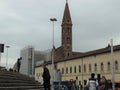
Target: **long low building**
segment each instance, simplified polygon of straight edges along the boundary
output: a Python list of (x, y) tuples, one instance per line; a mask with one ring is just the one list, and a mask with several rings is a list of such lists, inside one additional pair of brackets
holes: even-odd
[[(77, 76), (78, 78), (78, 80), (82, 82), (82, 84), (89, 78), (91, 73), (95, 73), (96, 77), (97, 78), (101, 76), (105, 76), (108, 80), (111, 80), (112, 76), (112, 72), (110, 71), (114, 70), (113, 76), (114, 74), (115, 78), (115, 81), (120, 81), (120, 49), (120, 45), (113, 46), (113, 50), (114, 50), (113, 54), (114, 58), (112, 61), (111, 56), (111, 46), (109, 45), (104, 48), (99, 49), (87, 52), (81, 53), (83, 52), (72, 52), (72, 22), (68, 5), (68, 2), (66, 2), (63, 18), (62, 23), (62, 45), (59, 47), (58, 48), (54, 48), (54, 65), (57, 66), (57, 69), (61, 69), (60, 70), (62, 74), (62, 80), (68, 80), (72, 79), (75, 80)], [(42, 83), (43, 81), (42, 77), (43, 69), (42, 64), (35, 67), (35, 79)], [(51, 76), (53, 75), (52, 70), (51, 60), (46, 63), (49, 70), (50, 70)]]
[[(83, 82), (89, 78), (91, 73), (95, 73), (96, 75), (96, 79), (99, 75), (104, 76), (109, 80), (111, 80), (112, 76), (112, 71), (111, 73), (113, 66), (112, 68), (111, 52), (111, 48), (109, 47), (105, 47), (107, 48), (104, 48), (97, 50), (92, 51), (84, 53), (83, 55), (73, 56), (75, 57), (70, 57), (66, 59), (60, 60), (56, 62), (55, 61), (55, 65), (57, 65), (57, 68), (60, 69), (60, 70), (62, 74), (62, 80), (68, 80), (73, 79), (75, 80), (77, 76), (79, 78), (77, 79)], [(114, 46), (114, 52), (113, 54), (114, 58), (113, 63), (114, 61), (114, 69), (115, 81), (120, 81), (120, 64), (119, 66), (120, 62), (120, 45), (116, 45), (118, 46)], [(36, 66), (35, 71), (35, 76), (36, 80), (39, 80), (37, 81), (42, 82), (42, 77), (43, 69), (42, 65), (40, 66)], [(51, 72), (52, 70), (51, 62), (49, 62), (51, 61), (47, 62), (47, 66)], [(52, 71), (51, 74), (52, 76)]]

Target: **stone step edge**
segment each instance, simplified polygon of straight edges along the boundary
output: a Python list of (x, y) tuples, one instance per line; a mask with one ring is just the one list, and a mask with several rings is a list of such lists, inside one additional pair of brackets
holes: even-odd
[(25, 88), (36, 88), (34, 87), (39, 88), (37, 87), (42, 88), (44, 87), (42, 86), (18, 86), (16, 87), (0, 87), (0, 89), (5, 89), (3, 88), (7, 89), (11, 89), (20, 88), (18, 89)]

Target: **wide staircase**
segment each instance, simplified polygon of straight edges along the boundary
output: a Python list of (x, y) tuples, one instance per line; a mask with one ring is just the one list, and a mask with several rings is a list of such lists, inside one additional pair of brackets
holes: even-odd
[(43, 90), (43, 86), (38, 82), (34, 80), (36, 79), (32, 78), (31, 78), (25, 75), (20, 74), (17, 72), (6, 71), (0, 70), (0, 90)]

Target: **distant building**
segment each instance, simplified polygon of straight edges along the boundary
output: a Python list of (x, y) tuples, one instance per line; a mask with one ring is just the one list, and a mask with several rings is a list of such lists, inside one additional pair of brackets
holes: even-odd
[(46, 61), (50, 60), (51, 56), (51, 50), (42, 51), (34, 50), (36, 49), (32, 46), (28, 46), (26, 47), (21, 50), (21, 54), (20, 57), (22, 57), (21, 64), (20, 73), (27, 75), (31, 75), (29, 76), (34, 75), (34, 69), (35, 65), (39, 65), (39, 63), (42, 64), (40, 62)]
[[(79, 81), (81, 81), (83, 85), (85, 81), (89, 78), (91, 73), (95, 73), (97, 75), (94, 77), (98, 78), (100, 76), (104, 75), (107, 79), (111, 80), (112, 76), (111, 73), (111, 69), (115, 69), (114, 70), (115, 81), (120, 81), (120, 45), (113, 46), (114, 54), (114, 60), (112, 63), (111, 56), (111, 46), (109, 45), (106, 47), (99, 49), (91, 51), (85, 52), (73, 52), (72, 49), (72, 22), (68, 5), (67, 1), (66, 3), (63, 18), (61, 28), (62, 28), (61, 33), (62, 31), (61, 38), (62, 42), (60, 47), (56, 48), (55, 47), (54, 58), (54, 64), (57, 68), (58, 70), (59, 68), (62, 74), (62, 80), (68, 80), (72, 79), (75, 80), (76, 78), (77, 77)], [(42, 83), (42, 77), (43, 69), (42, 64), (40, 65), (35, 67), (35, 79)], [(51, 61), (53, 60), (46, 62), (47, 66), (50, 71), (51, 75), (54, 75), (51, 73), (53, 73)], [(88, 44), (89, 46), (89, 43)], [(113, 67), (114, 66), (116, 67)]]

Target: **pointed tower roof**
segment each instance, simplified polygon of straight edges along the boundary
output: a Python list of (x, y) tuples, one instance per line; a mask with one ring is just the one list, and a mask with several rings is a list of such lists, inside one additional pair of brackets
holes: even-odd
[(72, 22), (69, 9), (68, 2), (67, 0), (66, 3), (64, 13), (62, 22), (62, 26), (64, 24), (72, 24)]

